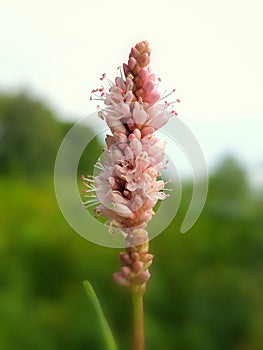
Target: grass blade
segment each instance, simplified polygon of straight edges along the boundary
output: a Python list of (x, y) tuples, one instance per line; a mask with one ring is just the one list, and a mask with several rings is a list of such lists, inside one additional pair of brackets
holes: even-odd
[(84, 287), (86, 292), (90, 298), (94, 306), (99, 319), (104, 336), (106, 345), (107, 345), (107, 350), (117, 350), (117, 347), (110, 328), (108, 323), (105, 317), (101, 306), (97, 296), (90, 282), (86, 280), (86, 281), (83, 282)]

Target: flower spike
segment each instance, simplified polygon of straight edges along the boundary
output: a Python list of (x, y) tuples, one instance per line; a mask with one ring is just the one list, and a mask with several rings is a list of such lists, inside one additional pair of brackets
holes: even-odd
[(105, 120), (113, 135), (106, 135), (106, 148), (104, 152), (104, 164), (98, 161), (95, 166), (99, 172), (94, 178), (82, 178), (87, 188), (83, 191), (89, 199), (82, 203), (88, 207), (99, 203), (94, 212), (97, 217), (99, 213), (108, 218), (109, 232), (120, 231), (126, 239), (126, 253), (121, 253), (120, 258), (122, 267), (120, 272), (113, 275), (116, 282), (131, 289), (137, 288), (144, 290), (150, 275), (148, 269), (152, 262), (153, 256), (148, 253), (149, 242), (146, 228), (154, 213), (153, 209), (158, 200), (164, 200), (169, 196), (165, 190), (165, 182), (159, 178), (162, 170), (166, 168), (167, 162), (164, 158), (165, 154), (165, 143), (154, 135), (154, 132), (166, 124), (172, 115), (177, 115), (172, 104), (181, 102), (178, 98), (170, 104), (166, 99), (175, 92), (175, 88), (170, 94), (166, 92), (161, 96), (157, 89), (161, 80), (152, 73), (150, 68), (151, 50), (147, 41), (142, 41), (131, 48), (127, 64), (123, 63), (123, 73), (119, 66), (120, 76), (116, 78), (114, 83), (107, 78), (104, 72), (99, 79), (104, 84), (100, 87), (92, 90), (92, 99), (102, 101), (105, 106), (98, 111), (99, 117)]

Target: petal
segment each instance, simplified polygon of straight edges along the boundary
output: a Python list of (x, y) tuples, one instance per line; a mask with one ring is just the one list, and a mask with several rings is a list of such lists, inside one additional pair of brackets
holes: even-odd
[(147, 122), (147, 125), (155, 128), (155, 129), (159, 129), (161, 127), (166, 124), (169, 118), (169, 114), (167, 110), (165, 109), (164, 105), (156, 105), (152, 107), (151, 107), (148, 112), (149, 114), (150, 120), (151, 121)]
[(140, 125), (144, 123), (145, 122), (147, 118), (147, 114), (140, 104), (137, 102), (135, 102), (135, 104), (133, 112), (133, 118), (136, 124)]
[(116, 86), (123, 90), (126, 90), (126, 85), (124, 81), (121, 77), (116, 77), (115, 82)]
[(130, 147), (134, 155), (137, 156), (141, 153), (142, 149), (142, 144), (137, 138), (133, 138), (130, 142)]
[(135, 58), (134, 57), (130, 57), (128, 61), (128, 66), (131, 71), (133, 70), (136, 64), (137, 63)]
[(110, 135), (106, 135), (105, 141), (107, 145), (108, 149), (109, 148), (116, 143), (116, 141), (114, 137)]
[(150, 126), (147, 126), (145, 127), (141, 130), (142, 134), (142, 137), (144, 137), (154, 133), (155, 130), (156, 129)]
[(148, 79), (149, 73), (148, 69), (144, 68), (143, 68), (139, 71), (139, 75), (143, 81), (146, 81), (147, 77)]
[(106, 118), (107, 125), (108, 125), (113, 133), (118, 132), (116, 133), (121, 133), (126, 134), (127, 132), (127, 131), (123, 124), (117, 119), (109, 115), (107, 115)]
[(131, 205), (131, 207), (130, 207), (133, 212), (139, 210), (142, 206), (144, 202), (143, 201), (142, 197), (138, 195), (136, 195)]
[(132, 212), (126, 205), (118, 203), (113, 203), (113, 210), (121, 216), (127, 218), (131, 218), (133, 213)]
[(145, 95), (143, 99), (144, 101), (145, 102), (150, 103), (148, 104), (152, 105), (158, 101), (160, 97), (159, 91), (158, 93), (156, 90), (154, 90), (148, 94)]
[(130, 147), (126, 147), (125, 150), (125, 158), (128, 162), (132, 163), (131, 162), (133, 163), (134, 158), (134, 154), (131, 148)]
[(152, 80), (148, 80), (144, 83), (143, 88), (144, 92), (147, 94), (148, 94), (154, 90), (155, 86), (154, 82)]

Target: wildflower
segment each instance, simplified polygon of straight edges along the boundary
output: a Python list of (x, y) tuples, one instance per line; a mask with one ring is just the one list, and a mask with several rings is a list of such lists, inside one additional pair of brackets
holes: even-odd
[[(154, 213), (153, 208), (159, 200), (165, 200), (168, 196), (164, 191), (164, 181), (159, 178), (167, 163), (164, 159), (165, 153), (165, 143), (155, 136), (154, 132), (166, 124), (170, 116), (176, 115), (173, 105), (166, 100), (175, 90), (163, 96), (157, 91), (158, 83), (156, 76), (152, 73), (149, 65), (151, 52), (147, 41), (143, 41), (135, 45), (131, 50), (127, 64), (123, 63), (123, 73), (120, 69), (120, 77), (116, 78), (114, 83), (103, 74), (100, 79), (104, 84), (99, 88), (92, 91), (93, 99), (103, 102), (103, 107), (99, 106), (99, 116), (105, 120), (113, 135), (107, 135), (105, 140), (107, 147), (104, 152), (104, 158), (103, 165), (99, 160), (96, 165), (99, 172), (95, 177), (82, 178), (87, 187), (85, 191), (87, 199), (84, 205), (89, 206), (98, 205), (95, 209), (96, 215), (101, 214), (108, 218), (108, 224), (110, 232), (120, 231), (124, 235), (126, 242), (126, 252), (120, 254), (120, 258), (122, 267), (120, 272), (113, 274), (116, 282), (133, 290), (137, 288), (143, 293), (150, 275), (148, 269), (152, 262), (153, 256), (148, 253), (149, 245), (146, 228)], [(180, 102), (177, 99), (174, 103)]]

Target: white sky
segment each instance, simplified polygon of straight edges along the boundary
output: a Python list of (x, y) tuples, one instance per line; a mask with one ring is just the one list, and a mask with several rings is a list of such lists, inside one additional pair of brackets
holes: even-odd
[(182, 100), (179, 111), (179, 116), (191, 129), (198, 139), (210, 164), (214, 162), (223, 154), (230, 152), (235, 154), (252, 169), (263, 162), (263, 144), (262, 140), (263, 120), (263, 0), (223, 0), (219, 1), (207, 0), (117, 1), (95, 1), (74, 0), (65, 1), (1, 0), (0, 8), (0, 88), (4, 90), (26, 88), (38, 96), (43, 97), (63, 115), (78, 118), (93, 112), (95, 105), (89, 101), (90, 91), (99, 85), (99, 76), (106, 71), (108, 76), (114, 78), (117, 72), (116, 68), (126, 60), (132, 45), (141, 40), (148, 40), (152, 48), (152, 66), (157, 75), (163, 79), (159, 89), (169, 89), (176, 88), (178, 97)]

